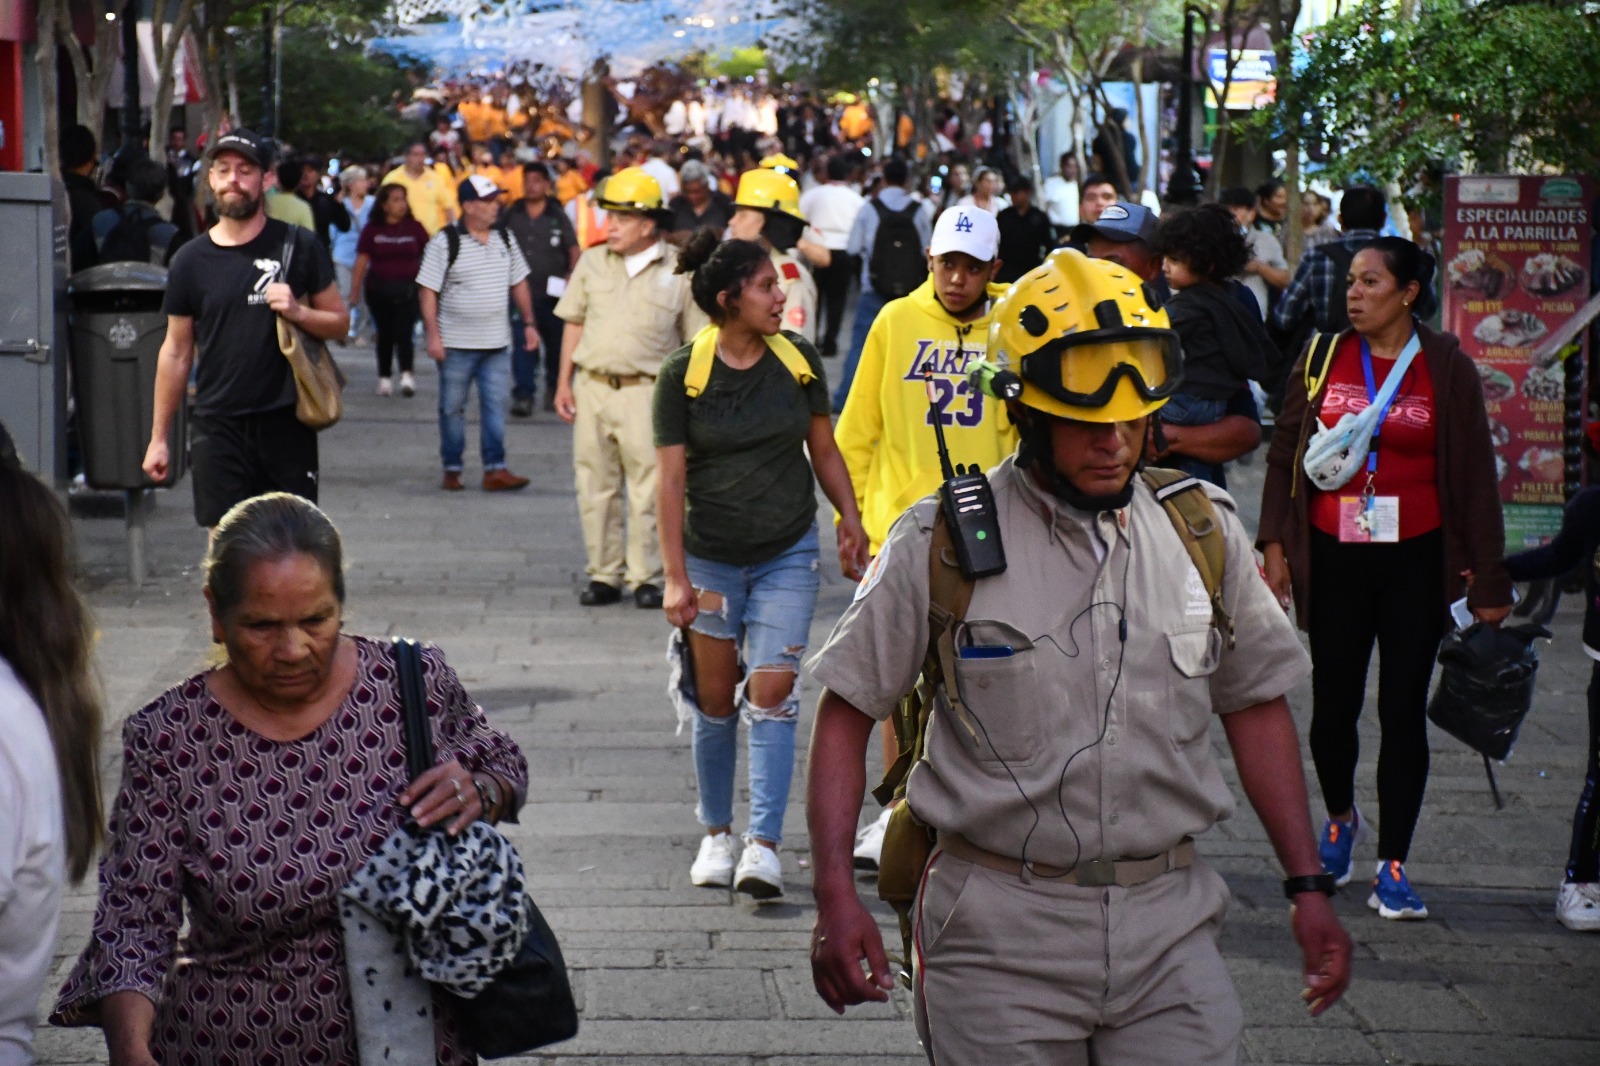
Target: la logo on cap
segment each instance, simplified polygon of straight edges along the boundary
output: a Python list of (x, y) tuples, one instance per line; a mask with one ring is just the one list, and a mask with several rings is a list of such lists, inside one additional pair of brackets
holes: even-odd
[(1104, 208), (1100, 216), (1100, 220), (1127, 220), (1130, 216), (1130, 212), (1124, 207), (1118, 204), (1114, 204)]
[(966, 212), (960, 212), (956, 223), (954, 227), (955, 231), (961, 233), (969, 233), (973, 231), (974, 227), (972, 220)]

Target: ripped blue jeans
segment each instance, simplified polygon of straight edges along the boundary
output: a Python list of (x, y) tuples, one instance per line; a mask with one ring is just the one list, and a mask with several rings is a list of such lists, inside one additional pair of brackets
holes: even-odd
[[(819, 587), (819, 538), (815, 525), (800, 540), (771, 559), (749, 566), (735, 566), (686, 555), (686, 573), (694, 589), (718, 593), (724, 602), (720, 611), (701, 610), (691, 628), (706, 637), (739, 642), (748, 671), (734, 694), (738, 714), (720, 718), (697, 712), (694, 723), (693, 748), (699, 797), (697, 816), (702, 826), (732, 825), (737, 732), (741, 717), (749, 726), (748, 757), (750, 805), (749, 836), (779, 843), (793, 774), (798, 714), (798, 668), (807, 641)], [(771, 667), (795, 673), (795, 685), (779, 707), (755, 707), (747, 695), (750, 674)]]

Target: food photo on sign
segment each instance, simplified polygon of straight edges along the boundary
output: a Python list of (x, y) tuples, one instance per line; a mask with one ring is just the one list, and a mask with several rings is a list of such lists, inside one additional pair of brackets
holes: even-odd
[(1446, 178), (1445, 198), (1443, 327), (1460, 338), (1464, 349), (1477, 363), (1496, 453), (1496, 474), (1505, 512), (1507, 551), (1545, 544), (1557, 532), (1570, 481), (1567, 449), (1581, 428), (1583, 389), (1581, 373), (1569, 381), (1569, 358), (1587, 367), (1585, 345), (1552, 348), (1546, 342), (1572, 318), (1588, 298), (1592, 281), (1588, 266), (1593, 235), (1592, 188), (1588, 178), (1556, 176), (1477, 176)]

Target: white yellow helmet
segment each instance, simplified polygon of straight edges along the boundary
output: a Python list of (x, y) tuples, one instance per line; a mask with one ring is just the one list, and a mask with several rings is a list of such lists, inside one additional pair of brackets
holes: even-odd
[(987, 357), (1006, 365), (1022, 379), (1021, 404), (1050, 415), (1089, 422), (1122, 422), (1140, 418), (1160, 408), (1182, 382), (1181, 346), (1165, 312), (1155, 306), (1141, 279), (1118, 264), (1086, 257), (1076, 249), (1059, 249), (1013, 284), (992, 310)]

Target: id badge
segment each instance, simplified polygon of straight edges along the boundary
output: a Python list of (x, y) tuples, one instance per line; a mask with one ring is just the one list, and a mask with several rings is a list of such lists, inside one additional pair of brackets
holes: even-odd
[(1343, 543), (1393, 543), (1399, 541), (1399, 498), (1391, 496), (1363, 496), (1340, 496), (1339, 505), (1339, 540)]

